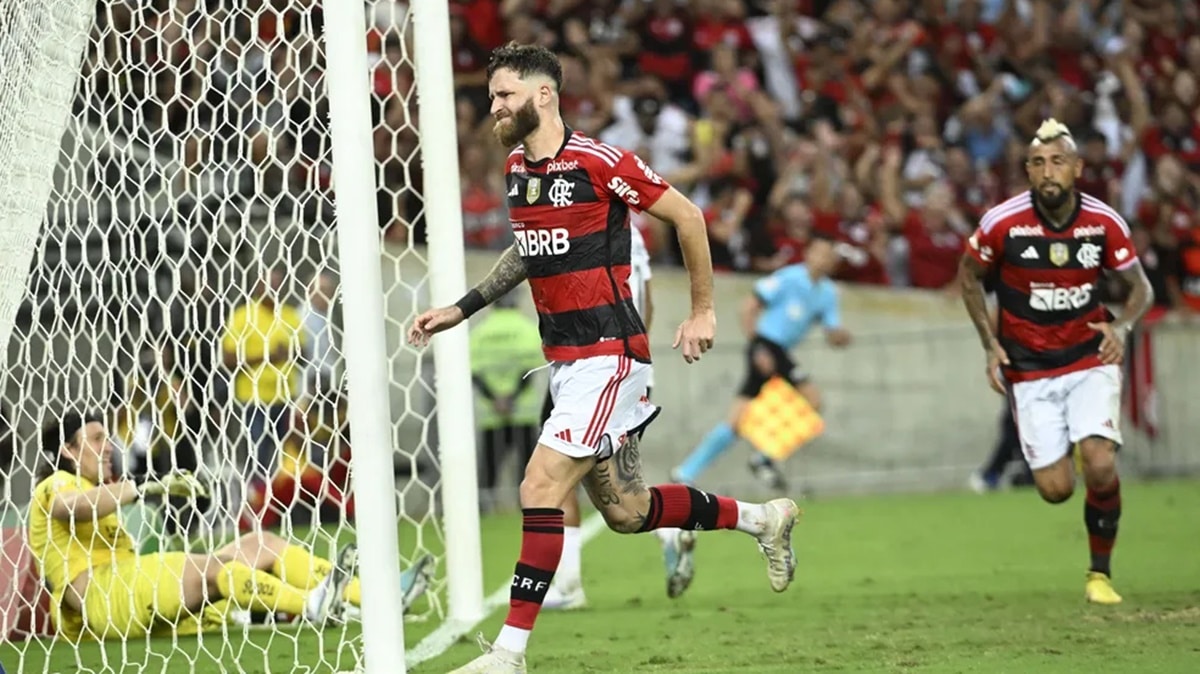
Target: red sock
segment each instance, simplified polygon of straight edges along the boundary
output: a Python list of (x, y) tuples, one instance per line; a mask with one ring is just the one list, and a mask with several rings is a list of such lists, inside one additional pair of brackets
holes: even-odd
[(1111, 576), (1110, 559), (1116, 539), (1121, 511), (1120, 479), (1114, 479), (1112, 486), (1101, 492), (1088, 488), (1085, 505), (1085, 525), (1088, 531), (1089, 547), (1091, 558), (1091, 570), (1103, 573)]
[(651, 503), (647, 519), (641, 530), (646, 531), (662, 528), (679, 528), (693, 530), (735, 529), (738, 522), (738, 507), (736, 499), (710, 494), (681, 484), (667, 484), (650, 487)]
[(523, 532), (520, 556), (516, 566), (510, 593), (510, 607), (505, 625), (531, 631), (561, 557), (563, 545), (563, 510), (555, 508), (525, 508), (523, 512)]

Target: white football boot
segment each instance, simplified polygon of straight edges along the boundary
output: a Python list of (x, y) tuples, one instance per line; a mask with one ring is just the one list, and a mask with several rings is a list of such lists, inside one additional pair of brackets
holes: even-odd
[(791, 534), (799, 513), (799, 508), (792, 499), (783, 498), (773, 500), (763, 504), (766, 514), (766, 520), (763, 533), (757, 536), (760, 551), (766, 556), (768, 564), (768, 575), (772, 589), (777, 592), (782, 592), (787, 589), (793, 579), (796, 564), (794, 552), (791, 545)]
[(694, 577), (694, 559), (693, 554), (696, 541), (696, 535), (694, 531), (678, 529), (659, 530), (659, 536), (662, 543), (667, 582), (667, 594), (669, 598), (676, 598), (682, 595), (689, 587)]
[(309, 622), (319, 626), (329, 622), (342, 621), (345, 590), (355, 572), (357, 564), (357, 550), (355, 544), (349, 543), (339, 553), (338, 558), (327, 576), (310, 592), (306, 602), (304, 618)]
[(488, 643), (482, 634), (477, 634), (477, 642), (484, 653), (462, 667), (453, 670), (448, 674), (526, 674), (526, 667), (524, 654), (506, 650)]

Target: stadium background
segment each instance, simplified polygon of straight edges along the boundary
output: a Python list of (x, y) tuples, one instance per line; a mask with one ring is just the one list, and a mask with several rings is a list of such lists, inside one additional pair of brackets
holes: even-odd
[[(798, 356), (828, 392), (828, 435), (790, 467), (795, 476), (855, 488), (948, 485), (983, 459), (1002, 408), (976, 375), (982, 360), (956, 299), (952, 280), (963, 241), (983, 209), (1025, 186), (1019, 157), (1038, 122), (1051, 115), (1072, 126), (1087, 162), (1080, 187), (1113, 204), (1130, 221), (1160, 304), (1134, 350), (1129, 462), (1149, 472), (1200, 466), (1186, 403), (1197, 391), (1192, 319), (1200, 305), (1200, 9), (1188, 2), (913, 1), (678, 2), (476, 0), (450, 3), (466, 245), (493, 252), (510, 242), (499, 170), (505, 153), (490, 137), (484, 68), (488, 49), (508, 39), (535, 40), (558, 51), (564, 62), (563, 112), (570, 126), (635, 151), (705, 209), (714, 256), (721, 327), (718, 351), (698, 368), (683, 368), (667, 352), (672, 307), (684, 306), (673, 235), (660, 223), (639, 217), (654, 257), (659, 314), (653, 337), (667, 414), (657, 424), (667, 442), (646, 457), (649, 473), (662, 475), (720, 413), (742, 367), (735, 309), (753, 277), (800, 259), (804, 239), (817, 230), (838, 238), (847, 323), (860, 339), (842, 355), (810, 342)], [(320, 87), (319, 4), (256, 1), (236, 11), (218, 0), (103, 4), (96, 27), (106, 38), (88, 56), (94, 89), (82, 92), (64, 147), (77, 160), (57, 175), (60, 190), (11, 350), (8, 401), (74, 402), (82, 391), (111, 398), (122, 375), (87, 367), (89, 346), (131, 369), (130, 346), (108, 343), (105, 329), (38, 340), (33, 323), (69, 322), (78, 312), (116, 323), (149, 317), (143, 331), (175, 330), (180, 304), (201, 309), (192, 343), (214, 343), (230, 308), (272, 267), (288, 269), (283, 299), (300, 306), (331, 231), (327, 103)], [(415, 95), (401, 42), (403, 3), (369, 2), (380, 207), (394, 382), (412, 380), (413, 354), (400, 346), (400, 320), (409, 310), (422, 262), (407, 249), (424, 241), (419, 162)], [(398, 438), (417, 446), (427, 399), (395, 397)], [(27, 467), (38, 419), (9, 409)], [(73, 265), (93, 267), (97, 282), (82, 288), (66, 280)], [(19, 377), (24, 363), (52, 363), (58, 378)], [(481, 278), (493, 253), (471, 253), (469, 279)], [(89, 137), (100, 125), (124, 135), (122, 144)], [(720, 467), (717, 479), (741, 480), (743, 469)], [(86, 355), (67, 359), (64, 339)], [(11, 475), (19, 503), (24, 480)], [(208, 265), (190, 262), (199, 249)]]
[[(794, 485), (815, 491), (883, 491), (961, 486), (994, 441), (1003, 401), (985, 387), (982, 353), (950, 283), (964, 239), (986, 207), (1025, 187), (1019, 157), (1041, 118), (1054, 116), (1072, 127), (1088, 162), (1082, 187), (1121, 210), (1131, 225), (1161, 305), (1135, 341), (1123, 470), (1138, 475), (1180, 474), (1200, 468), (1194, 401), (1200, 392), (1195, 343), (1200, 298), (1200, 7), (1184, 0), (917, 0), (757, 2), (733, 0), (477, 0), (451, 3), (463, 205), (470, 281), (481, 278), (508, 237), (499, 170), (501, 159), (484, 112), (486, 50), (508, 39), (546, 43), (564, 58), (564, 115), (571, 126), (636, 151), (705, 209), (717, 267), (718, 348), (694, 367), (669, 351), (671, 331), (686, 308), (686, 281), (667, 229), (641, 218), (655, 261), (657, 400), (665, 406), (644, 453), (648, 479), (660, 480), (724, 411), (743, 366), (736, 307), (759, 275), (799, 258), (804, 239), (815, 229), (839, 238), (845, 321), (858, 338), (850, 350), (833, 353), (814, 339), (797, 354), (826, 392), (828, 432), (786, 466)], [(103, 407), (120, 401), (119, 383), (136, 370), (136, 338), (187, 333), (191, 349), (217, 345), (225, 316), (272, 269), (286, 269), (284, 300), (303, 306), (309, 281), (327, 257), (332, 222), (326, 101), (321, 87), (320, 6), (312, 0), (186, 0), (143, 2), (98, 2), (98, 42), (84, 67), (95, 87), (81, 92), (67, 136), (49, 223), (9, 352), (4, 413), (13, 430), (0, 461), (9, 505), (26, 503), (40, 424), (49, 412), (82, 401)], [(429, 358), (414, 382), (415, 353), (402, 346), (403, 320), (426, 296), (423, 262), (409, 247), (425, 240), (420, 185), (416, 103), (401, 37), (404, 3), (374, 0), (370, 6), (380, 211), (397, 445), (416, 453), (418, 479), (434, 484), (429, 415), (434, 378)], [(756, 489), (736, 450), (710, 471), (704, 487), (741, 493)], [(201, 431), (205, 443), (242, 431), (213, 423)], [(210, 383), (215, 370), (195, 361), (183, 376)], [(182, 306), (205, 315), (182, 326), (176, 322)], [(421, 509), (420, 490), (406, 492), (405, 508)], [(397, 457), (398, 481), (412, 479), (410, 464)]]

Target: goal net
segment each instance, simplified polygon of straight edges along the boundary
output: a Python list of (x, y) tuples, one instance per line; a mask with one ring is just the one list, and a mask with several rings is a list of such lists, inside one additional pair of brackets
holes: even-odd
[[(278, 536), (274, 557), (246, 562), (307, 596), (322, 584), (326, 563), (357, 538), (344, 354), (354, 348), (355, 334), (344, 330), (334, 203), (324, 27), (321, 3), (265, 0), (29, 0), (0, 4), (0, 340), (9, 345), (0, 401), (3, 548), (0, 554), (0, 664), (10, 672), (352, 671), (362, 666), (361, 586), (346, 593), (333, 624), (317, 630), (265, 590), (255, 575), (252, 601), (234, 597), (201, 611), (162, 615), (137, 604), (145, 595), (135, 586), (89, 588), (73, 634), (51, 618), (58, 594), (39, 561), (59, 548), (32, 539), (38, 470), (79, 447), (58, 425), (66, 413), (100, 414), (113, 443), (113, 474), (147, 481), (188, 469), (211, 488), (207, 498), (149, 497), (121, 506), (116, 515), (139, 553), (176, 552), (209, 555), (260, 531)], [(401, 3), (367, 2), (367, 36), (379, 227), (396, 501), (407, 641), (413, 642), (446, 617), (447, 588), (432, 371), (403, 340), (403, 328), (428, 295), (411, 18)], [(170, 573), (158, 576), (156, 603), (186, 583)], [(80, 544), (111, 562), (107, 538), (94, 532)], [(217, 599), (238, 593), (218, 585), (205, 591)], [(97, 616), (96, 602), (111, 602), (111, 616)]]

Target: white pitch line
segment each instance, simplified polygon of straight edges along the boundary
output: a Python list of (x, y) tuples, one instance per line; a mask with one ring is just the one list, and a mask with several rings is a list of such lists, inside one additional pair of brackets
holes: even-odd
[[(479, 621), (446, 621), (406, 653), (406, 669), (410, 669), (421, 663), (440, 656), (461, 638), (471, 632), (479, 623), (508, 602), (510, 591), (510, 583), (506, 582), (484, 600), (484, 617)], [(604, 521), (600, 513), (595, 513), (581, 522), (581, 540), (584, 545), (606, 528)]]

